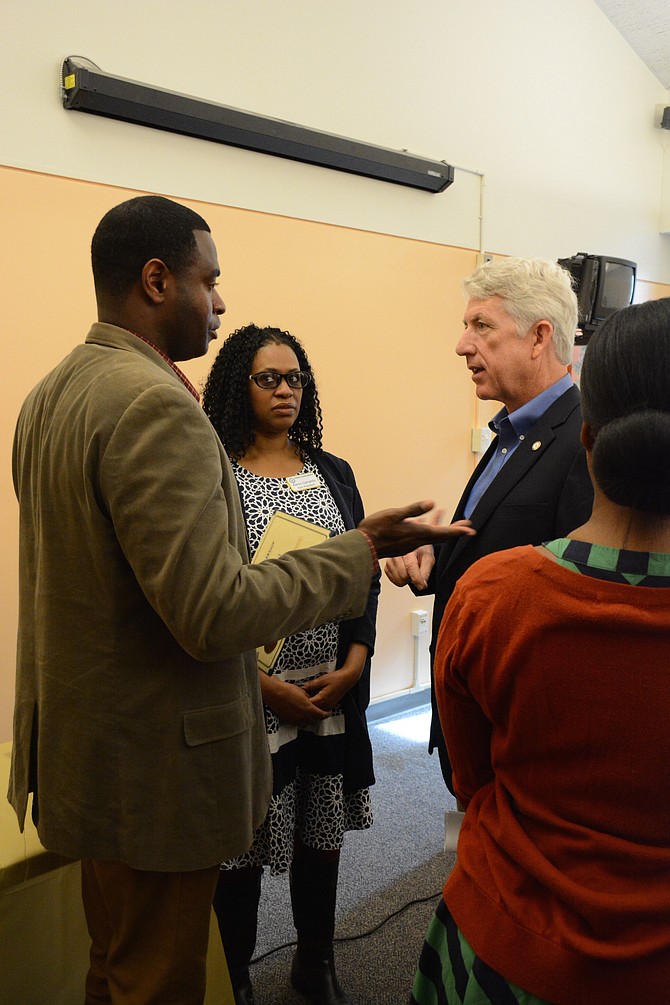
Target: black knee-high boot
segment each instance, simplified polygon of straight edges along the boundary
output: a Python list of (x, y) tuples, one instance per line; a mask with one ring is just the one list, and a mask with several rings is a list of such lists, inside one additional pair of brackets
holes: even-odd
[(294, 922), (298, 937), (298, 947), (294, 957), (291, 972), (291, 981), (294, 988), (309, 998), (311, 1005), (353, 1005), (341, 987), (334, 968), (333, 944), (339, 859), (339, 854), (331, 852), (323, 854), (300, 846), (296, 851), (290, 871), (290, 889)]
[(262, 868), (249, 867), (237, 870), (223, 870), (220, 875), (213, 902), (229, 972), (236, 1005), (256, 1005), (249, 973), (249, 964), (256, 944), (258, 909), (260, 896)]

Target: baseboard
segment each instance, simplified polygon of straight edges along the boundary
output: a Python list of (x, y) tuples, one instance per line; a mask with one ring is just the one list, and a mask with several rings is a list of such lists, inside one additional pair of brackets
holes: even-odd
[(375, 723), (401, 715), (406, 712), (430, 708), (430, 690), (426, 688), (415, 692), (409, 692), (387, 699), (371, 703), (367, 711), (367, 722)]

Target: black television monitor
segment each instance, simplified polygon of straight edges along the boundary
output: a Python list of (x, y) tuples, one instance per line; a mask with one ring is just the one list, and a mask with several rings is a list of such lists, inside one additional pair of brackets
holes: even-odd
[(599, 256), (583, 253), (579, 253), (567, 259), (559, 259), (558, 263), (566, 269), (572, 277), (578, 302), (580, 334), (575, 339), (576, 345), (583, 345), (587, 343), (592, 333), (610, 314), (631, 304), (633, 299), (636, 276), (636, 262), (610, 256)]

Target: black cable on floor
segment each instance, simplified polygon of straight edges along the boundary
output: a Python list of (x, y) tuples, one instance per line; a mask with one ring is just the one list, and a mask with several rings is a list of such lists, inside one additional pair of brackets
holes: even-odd
[[(412, 900), (406, 903), (389, 915), (368, 931), (352, 936), (345, 936), (333, 939), (335, 943), (343, 943), (366, 938), (378, 931), (391, 920), (412, 906), (435, 900), (442, 894), (440, 889), (437, 892), (429, 896)], [(257, 963), (271, 955), (284, 949), (296, 946), (298, 941), (294, 940), (279, 945), (268, 950), (250, 961), (250, 965)]]

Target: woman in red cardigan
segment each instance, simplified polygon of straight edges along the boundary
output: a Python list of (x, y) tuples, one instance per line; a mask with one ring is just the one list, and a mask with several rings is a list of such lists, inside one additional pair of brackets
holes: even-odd
[(596, 496), (591, 518), (566, 538), (491, 555), (476, 563), (460, 580), (445, 613), (438, 641), (435, 671), (440, 715), (453, 765), (456, 792), (466, 811), (459, 839), (457, 864), (445, 884), (442, 900), (428, 930), (413, 989), (411, 1003), (522, 1003), (526, 1005), (620, 1005), (670, 1002), (670, 497), (670, 298), (618, 311), (591, 337), (580, 377), (584, 420), (582, 435)]

